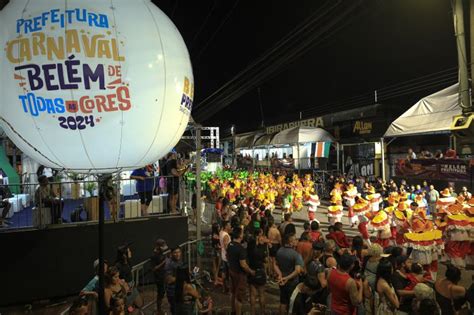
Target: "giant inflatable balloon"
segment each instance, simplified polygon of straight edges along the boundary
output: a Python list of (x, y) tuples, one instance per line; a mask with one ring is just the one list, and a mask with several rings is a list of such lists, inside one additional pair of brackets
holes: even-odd
[(0, 62), (0, 123), (10, 139), (25, 153), (44, 165), (52, 167), (79, 171), (108, 172), (135, 168), (157, 160), (169, 151), (179, 140), (188, 122), (192, 105), (194, 85), (191, 64), (185, 44), (177, 29), (164, 13), (148, 0), (12, 0), (0, 13), (0, 43), (2, 55)]

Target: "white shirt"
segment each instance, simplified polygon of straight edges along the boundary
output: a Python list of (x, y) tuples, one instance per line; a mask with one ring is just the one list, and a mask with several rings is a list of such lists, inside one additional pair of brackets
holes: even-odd
[(226, 262), (227, 262), (226, 248), (224, 242), (224, 238), (225, 240), (226, 236), (229, 237), (230, 237), (228, 233), (227, 232), (222, 230), (219, 234), (219, 240), (221, 248), (221, 259)]

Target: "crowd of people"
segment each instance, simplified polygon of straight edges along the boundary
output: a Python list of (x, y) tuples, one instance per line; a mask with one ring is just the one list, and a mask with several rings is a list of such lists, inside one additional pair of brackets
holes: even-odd
[[(474, 304), (473, 295), (474, 287), (466, 288), (459, 284), (463, 270), (473, 257), (474, 201), (465, 186), (457, 194), (452, 186), (439, 192), (425, 182), (421, 185), (410, 186), (403, 182), (398, 185), (393, 181), (386, 183), (380, 179), (370, 183), (363, 178), (352, 179), (331, 177), (328, 184), (332, 186), (327, 214), (329, 227), (322, 232), (316, 214), (321, 203), (316, 193), (310, 176), (300, 177), (294, 174), (235, 174), (224, 178), (212, 178), (208, 180), (209, 194), (215, 205), (211, 237), (213, 265), (212, 276), (215, 288), (230, 293), (232, 313), (242, 314), (243, 305), (249, 302), (251, 314), (267, 312), (267, 286), (272, 285), (280, 287), (280, 314), (422, 314), (429, 311), (435, 314), (461, 314)], [(181, 250), (177, 247), (169, 250), (164, 240), (157, 240), (152, 260), (158, 295), (157, 303), (158, 313), (162, 314), (162, 301), (166, 297), (172, 314), (212, 313), (213, 303), (209, 293), (196, 287), (187, 267), (183, 263)], [(113, 314), (114, 308), (130, 311), (140, 307), (140, 297), (133, 294), (133, 287), (117, 267), (107, 267), (108, 310)], [(302, 233), (298, 233), (292, 218), (295, 212), (303, 209), (308, 212), (308, 220), (304, 225)], [(347, 215), (350, 225), (358, 227), (359, 235), (353, 238), (346, 236), (342, 215)], [(447, 270), (443, 277), (438, 277), (438, 261), (447, 260)], [(282, 209), (282, 222), (277, 226), (274, 210), (276, 206)], [(118, 292), (125, 293), (123, 301), (116, 301), (115, 297)]]
[[(157, 314), (165, 314), (162, 300), (166, 297), (171, 314), (189, 315), (194, 314), (212, 314), (213, 308), (213, 301), (208, 291), (195, 285), (188, 266), (184, 262), (181, 248), (178, 246), (169, 248), (165, 240), (157, 239), (154, 244), (148, 271), (152, 273), (156, 288), (156, 304)], [(116, 259), (113, 263), (104, 261), (104, 295), (105, 309), (99, 309), (98, 301), (99, 295), (99, 259), (94, 262), (95, 275), (80, 292), (78, 297), (72, 304), (69, 310), (70, 315), (84, 315), (93, 309), (93, 314), (119, 315), (132, 314), (144, 314), (140, 311), (144, 305), (144, 300), (139, 291), (132, 274), (132, 252), (131, 243), (118, 246)]]
[[(453, 309), (460, 310), (468, 298), (472, 299), (472, 287), (468, 289), (458, 285), (462, 271), (454, 265), (448, 265), (445, 277), (436, 279), (416, 261), (413, 248), (409, 249), (401, 246), (388, 246), (384, 248), (376, 242), (368, 243), (359, 235), (350, 240), (345, 234), (339, 221), (328, 228), (327, 234), (320, 231), (318, 221), (307, 222), (302, 233), (297, 238), (296, 228), (291, 219), (291, 213), (286, 214), (283, 222), (277, 227), (269, 210), (259, 211), (248, 217), (245, 210), (241, 210), (228, 221), (223, 221), (220, 227), (217, 223), (213, 226), (214, 276), (217, 285), (222, 284), (224, 290), (230, 290), (232, 308), (235, 314), (241, 314), (242, 304), (247, 302), (246, 296), (249, 295), (251, 313), (256, 314), (258, 305), (260, 313), (265, 314), (265, 286), (269, 283), (278, 284), (280, 289), (280, 314), (325, 314), (328, 310), (333, 314), (422, 314), (427, 311), (437, 314), (456, 314)], [(451, 301), (455, 303), (452, 308)]]

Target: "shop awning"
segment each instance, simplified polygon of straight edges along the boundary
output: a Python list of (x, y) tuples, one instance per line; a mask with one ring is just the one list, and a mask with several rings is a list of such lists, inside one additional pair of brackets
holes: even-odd
[(254, 143), (254, 147), (261, 147), (270, 145), (272, 140), (275, 135), (276, 134), (267, 134), (260, 136)]
[(259, 133), (245, 133), (247, 134), (243, 134), (237, 135), (235, 137), (235, 148), (250, 148), (254, 146), (254, 143), (257, 138), (263, 134)]
[(271, 145), (279, 145), (315, 142), (330, 142), (334, 141), (333, 137), (325, 130), (321, 128), (310, 127), (302, 126), (298, 126), (300, 127), (295, 127), (281, 131), (274, 136), (271, 142)]
[(442, 133), (446, 133), (450, 131), (450, 127), (454, 116), (461, 114), (461, 109), (459, 103), (458, 84), (456, 84), (423, 98), (404, 113), (391, 124), (384, 135), (384, 137), (393, 137), (410, 136), (426, 134)]

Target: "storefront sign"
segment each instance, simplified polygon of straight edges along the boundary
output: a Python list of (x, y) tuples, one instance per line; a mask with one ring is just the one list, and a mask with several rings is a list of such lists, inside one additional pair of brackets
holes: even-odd
[(403, 159), (397, 161), (396, 170), (396, 176), (424, 179), (451, 180), (470, 181), (472, 169), (468, 161), (462, 160), (442, 160), (428, 159), (412, 160), (409, 162)]
[(266, 128), (266, 133), (268, 134), (272, 134), (287, 129), (300, 126), (315, 127), (324, 127), (324, 122), (322, 117), (316, 117), (314, 118), (313, 118), (302, 120), (276, 125), (270, 126)]
[(367, 134), (371, 134), (373, 126), (372, 122), (358, 120), (354, 122), (352, 133), (362, 135)]

